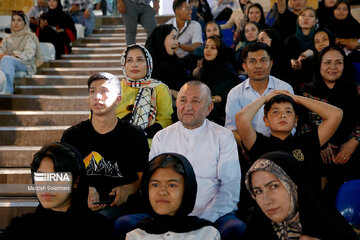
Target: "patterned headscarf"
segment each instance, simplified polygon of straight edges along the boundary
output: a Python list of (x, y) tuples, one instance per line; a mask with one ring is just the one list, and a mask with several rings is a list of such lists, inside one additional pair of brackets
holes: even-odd
[[(130, 121), (132, 124), (140, 127), (144, 129), (150, 126), (154, 123), (156, 115), (156, 94), (155, 87), (162, 83), (160, 81), (152, 79), (151, 77), (153, 66), (152, 58), (150, 54), (147, 49), (139, 45), (134, 44), (127, 47), (123, 53), (120, 61), (122, 66), (125, 77), (125, 83), (129, 86), (135, 88), (139, 88), (139, 91), (136, 97), (134, 104)], [(135, 49), (140, 49), (143, 53), (146, 60), (147, 66), (147, 71), (145, 77), (140, 79), (132, 79), (128, 77), (125, 70), (126, 58), (129, 51)]]
[(280, 223), (272, 222), (273, 227), (279, 239), (288, 239), (292, 237), (300, 237), (302, 228), (300, 223), (298, 209), (298, 203), (297, 186), (284, 170), (279, 166), (272, 161), (268, 159), (258, 159), (251, 167), (247, 173), (245, 177), (245, 184), (252, 197), (255, 199), (254, 193), (252, 189), (251, 176), (254, 172), (259, 171), (265, 171), (271, 173), (278, 178), (285, 188), (289, 194), (291, 199), (290, 208), (287, 217)]

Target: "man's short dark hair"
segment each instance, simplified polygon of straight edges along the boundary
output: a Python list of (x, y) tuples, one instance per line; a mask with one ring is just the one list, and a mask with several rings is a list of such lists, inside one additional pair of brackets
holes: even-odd
[(90, 90), (91, 83), (97, 80), (105, 80), (109, 82), (116, 88), (117, 94), (121, 96), (121, 88), (120, 81), (115, 75), (105, 72), (99, 72), (90, 76), (90, 77), (88, 80), (88, 90)]
[(287, 95), (281, 94), (277, 95), (276, 95), (269, 100), (269, 101), (265, 103), (264, 108), (264, 116), (268, 117), (267, 116), (267, 115), (273, 104), (278, 103), (290, 103), (294, 110), (296, 116), (297, 114), (297, 105), (291, 97)]
[(259, 42), (254, 42), (256, 43), (250, 43), (245, 46), (242, 50), (242, 55), (244, 62), (245, 62), (249, 52), (255, 52), (259, 50), (263, 50), (267, 52), (271, 60), (273, 59), (272, 57), (272, 53), (271, 49), (267, 44)]
[(182, 6), (183, 3), (187, 1), (185, 0), (174, 0), (173, 5), (173, 10), (175, 14), (176, 9)]

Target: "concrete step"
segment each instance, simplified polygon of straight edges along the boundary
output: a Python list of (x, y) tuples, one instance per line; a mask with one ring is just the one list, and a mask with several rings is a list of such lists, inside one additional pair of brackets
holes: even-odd
[(0, 126), (66, 126), (73, 125), (87, 119), (89, 117), (90, 111), (0, 111)]
[[(124, 42), (126, 41), (125, 36), (120, 36), (122, 37), (85, 37), (79, 40), (83, 43), (119, 43)], [(142, 42), (140, 41), (146, 42), (147, 36), (136, 36), (136, 41), (138, 42)]]
[[(110, 34), (114, 33), (117, 34), (125, 34), (126, 32), (126, 28), (124, 26), (119, 25), (110, 27), (103, 26), (99, 28), (94, 29), (93, 33), (96, 34)], [(138, 26), (137, 33), (140, 34), (146, 34), (146, 33), (145, 29), (141, 27), (140, 29)]]
[(19, 127), (15, 127), (9, 126), (7, 127), (0, 127), (0, 145), (9, 145), (26, 146), (30, 146), (37, 145), (41, 146), (47, 143), (53, 142), (60, 141), (61, 137), (63, 133), (69, 126), (41, 126)]
[[(32, 180), (31, 175), (30, 166), (28, 166), (24, 168), (18, 168), (20, 167), (14, 168), (0, 168), (0, 184), (32, 184)], [(0, 191), (0, 195), (2, 195), (5, 193)]]
[(10, 145), (8, 146), (0, 146), (0, 168), (20, 168), (29, 167), (33, 159), (34, 154), (38, 151), (40, 150), (41, 146), (18, 146)]
[[(112, 37), (123, 38), (125, 37), (125, 33), (94, 33), (92, 34), (91, 34), (87, 37)], [(136, 36), (137, 40), (139, 37), (140, 39), (145, 38), (145, 39), (147, 38), (147, 34), (144, 32), (138, 32)]]
[[(63, 76), (59, 75), (40, 75), (36, 74), (31, 76), (27, 76), (23, 78), (15, 78), (14, 82), (16, 86), (17, 85), (82, 85), (87, 84), (88, 76), (67, 75)], [(63, 60), (66, 61), (70, 61), (68, 60)]]
[(38, 95), (55, 95), (74, 96), (88, 96), (88, 89), (87, 85), (44, 85), (40, 86), (32, 85), (21, 85), (19, 86), (15, 86), (15, 90), (16, 94)]
[(96, 53), (97, 54), (86, 53), (82, 53), (80, 54), (76, 54), (62, 55), (61, 58), (65, 60), (112, 60), (117, 59), (118, 61), (121, 57), (121, 53), (109, 54), (103, 54), (105, 53), (100, 54)]
[[(118, 16), (106, 16), (102, 17), (102, 22), (103, 26), (108, 25), (114, 25), (123, 24), (123, 20), (122, 17)], [(174, 15), (160, 15), (162, 16), (156, 15), (156, 20), (157, 24), (163, 24), (167, 22), (170, 19), (174, 17)]]
[(0, 110), (28, 110), (28, 111), (32, 110), (39, 111), (37, 110), (52, 111), (70, 111), (68, 110), (77, 111), (85, 111), (89, 110), (86, 101), (88, 96), (57, 96), (35, 95), (18, 95), (14, 94), (12, 95), (0, 95)]
[[(74, 54), (121, 54), (124, 52), (125, 48), (126, 47), (98, 47), (94, 46), (96, 47), (74, 47), (72, 53), (72, 54), (66, 56), (70, 56)], [(62, 59), (65, 59), (63, 56)]]
[(43, 68), (39, 71), (43, 74), (58, 75), (75, 75), (75, 74), (88, 76), (88, 77), (93, 74), (99, 72), (109, 72), (116, 75), (120, 75), (123, 74), (122, 68), (118, 67), (104, 67), (102, 68)]
[(72, 67), (117, 67), (121, 67), (120, 60), (106, 60), (108, 61), (100, 60), (55, 60), (50, 62), (50, 67), (54, 68), (55, 67), (67, 67), (65, 68)]

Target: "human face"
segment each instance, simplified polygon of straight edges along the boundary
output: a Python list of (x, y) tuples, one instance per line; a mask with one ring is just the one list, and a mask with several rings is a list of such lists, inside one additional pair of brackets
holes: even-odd
[(207, 61), (212, 61), (217, 57), (218, 51), (216, 47), (216, 44), (214, 40), (210, 39), (209, 38), (206, 42), (204, 49), (204, 56)]
[(138, 80), (143, 78), (146, 76), (147, 70), (147, 63), (144, 55), (141, 49), (136, 48), (129, 51), (128, 51), (125, 62), (125, 71), (128, 77), (134, 80)]
[(289, 0), (289, 7), (293, 9), (296, 12), (298, 12), (305, 6), (306, 0)]
[(323, 31), (320, 31), (316, 33), (314, 37), (314, 41), (315, 49), (319, 52), (326, 47), (330, 45), (329, 37), (327, 33)]
[(254, 6), (255, 7), (251, 7), (249, 10), (248, 15), (249, 20), (255, 22), (259, 22), (261, 18), (261, 13), (260, 9)]
[(274, 222), (279, 223), (287, 217), (289, 213), (291, 203), (291, 199), (290, 195), (286, 189), (280, 181), (276, 176), (269, 172), (263, 171), (255, 171), (251, 176), (252, 186), (252, 190), (255, 195), (255, 199), (257, 203), (263, 212), (268, 218)]
[(48, 7), (51, 9), (56, 9), (58, 5), (58, 1), (56, 0), (48, 0)]
[(175, 52), (177, 48), (178, 43), (177, 36), (177, 32), (174, 28), (166, 37), (164, 41), (164, 44), (167, 54), (172, 55), (170, 56), (174, 55)]
[(153, 174), (150, 179), (149, 184), (149, 197), (152, 208), (157, 214), (162, 215), (168, 215), (173, 216), (178, 210), (181, 205), (183, 197), (184, 189), (184, 177), (171, 168), (158, 168)]
[(39, 7), (45, 7), (46, 5), (46, 0), (37, 0), (37, 3)]
[(186, 84), (179, 90), (178, 97), (176, 101), (177, 110), (177, 114), (178, 118), (185, 128), (194, 129), (200, 127), (213, 108), (213, 103), (209, 99), (205, 90), (203, 86), (190, 85)]
[(299, 26), (303, 29), (310, 29), (315, 25), (316, 21), (315, 12), (310, 9), (307, 9), (300, 14), (298, 18)]
[(343, 72), (344, 66), (344, 59), (340, 52), (339, 52), (335, 50), (330, 50), (324, 54), (322, 59), (320, 69), (320, 73), (323, 78), (323, 79), (328, 86), (333, 86), (335, 83), (341, 76)]
[(349, 10), (346, 4), (344, 3), (340, 3), (336, 9), (334, 9), (334, 17), (339, 20), (343, 20), (346, 19), (349, 13)]
[(207, 38), (213, 35), (221, 36), (220, 35), (220, 31), (218, 25), (214, 23), (209, 23), (206, 27), (206, 34)]
[[(37, 191), (36, 193), (39, 200), (41, 204), (44, 208), (49, 209), (56, 211), (59, 211), (66, 212), (67, 210), (71, 205), (71, 198), (70, 193), (65, 192), (53, 191), (45, 192), (47, 191)], [(53, 161), (48, 157), (46, 157), (41, 160), (40, 165), (37, 171), (39, 173), (55, 173)], [(40, 184), (45, 186), (49, 183), (43, 182), (35, 181), (35, 184)], [(63, 184), (67, 184), (71, 187), (72, 183), (70, 182), (62, 182), (64, 181), (60, 182)]]
[(324, 3), (325, 7), (329, 8), (334, 6), (336, 2), (336, 0), (324, 0)]
[(191, 20), (191, 16), (192, 10), (190, 6), (187, 2), (185, 2), (177, 9), (176, 9), (175, 13), (177, 18), (178, 18), (185, 21), (190, 20)]
[(242, 65), (248, 76), (251, 81), (259, 81), (268, 80), (269, 75), (270, 73), (273, 62), (270, 58), (270, 57), (266, 51), (262, 49), (259, 50), (254, 52), (249, 52), (247, 57), (245, 61)]
[(296, 128), (297, 118), (295, 112), (292, 105), (288, 102), (281, 102), (279, 103), (274, 103), (271, 107), (267, 114), (268, 115), (264, 117), (265, 126), (269, 127), (271, 130), (271, 134), (282, 139), (286, 138), (291, 132), (291, 131), (295, 126)]
[(92, 111), (95, 116), (99, 116), (104, 115), (114, 110), (120, 101), (121, 97), (119, 96), (114, 88), (115, 88), (109, 81), (103, 80), (96, 80), (91, 83), (89, 91), (88, 102), (89, 107)]
[(272, 40), (268, 35), (266, 32), (261, 32), (258, 37), (258, 42), (261, 42), (267, 44), (270, 48)]
[(256, 41), (258, 37), (259, 33), (259, 31), (257, 27), (252, 23), (248, 23), (245, 27), (245, 36), (246, 38), (249, 42)]
[(11, 25), (12, 29), (14, 32), (18, 32), (24, 29), (25, 25), (25, 23), (22, 18), (18, 15), (13, 15), (11, 19)]

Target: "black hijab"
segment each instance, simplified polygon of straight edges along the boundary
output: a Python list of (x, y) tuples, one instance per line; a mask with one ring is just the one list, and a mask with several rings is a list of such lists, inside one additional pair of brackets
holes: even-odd
[[(297, 162), (292, 155), (284, 152), (271, 152), (261, 156), (253, 165), (254, 166), (258, 166), (257, 169), (267, 171), (265, 165), (261, 168), (260, 164), (266, 163), (266, 159), (272, 161), (278, 167), (283, 170), (296, 186), (297, 188), (297, 202), (299, 215), (302, 231), (302, 235), (306, 235), (326, 240), (327, 239), (345, 239), (349, 240), (357, 238), (355, 233), (347, 222), (335, 208), (328, 209), (319, 200), (320, 197), (315, 193), (307, 177), (299, 167)], [(275, 234), (271, 224), (271, 220), (264, 215), (259, 207), (257, 207), (250, 222), (246, 233), (247, 239), (278, 239)], [(253, 166), (246, 175), (248, 189), (251, 193), (251, 175), (254, 171)]]
[(170, 55), (167, 53), (164, 44), (165, 39), (172, 30), (176, 30), (174, 26), (170, 24), (163, 24), (165, 25), (160, 25), (155, 28), (148, 38), (145, 46), (151, 54), (153, 61), (153, 68), (152, 77), (165, 83), (170, 89), (179, 90), (189, 79), (184, 66), (176, 54)]
[(334, 13), (328, 26), (328, 29), (333, 33), (336, 38), (360, 38), (360, 24), (351, 14), (351, 8), (349, 3), (345, 0), (338, 0), (334, 6), (333, 10), (335, 10), (339, 5), (343, 3), (347, 5), (348, 11), (348, 16), (343, 20), (339, 20), (335, 18)]
[[(190, 232), (202, 228), (202, 227), (212, 225), (212, 223), (206, 220), (193, 216), (188, 216), (193, 210), (195, 203), (197, 191), (197, 184), (194, 171), (189, 161), (182, 155), (174, 153), (164, 153), (149, 161), (149, 167), (144, 172), (142, 178), (141, 193), (144, 201), (152, 213), (153, 217), (145, 219), (136, 225), (135, 228), (139, 228), (151, 234), (161, 234), (169, 231), (179, 233)], [(184, 184), (184, 191), (182, 201), (180, 206), (174, 216), (167, 215), (159, 215), (152, 210), (149, 198), (149, 182), (151, 177), (156, 170), (160, 168), (167, 168), (172, 167), (173, 163), (174, 162), (181, 165), (183, 170)]]
[(325, 25), (329, 24), (330, 21), (333, 15), (333, 11), (334, 7), (326, 7), (324, 2), (326, 1), (324, 0), (320, 1), (319, 2), (319, 6), (317, 10), (316, 11), (316, 15), (319, 22), (320, 27), (324, 27)]
[(55, 27), (59, 26), (59, 28), (65, 29), (67, 28), (71, 30), (75, 36), (76, 38), (76, 29), (74, 23), (72, 19), (68, 14), (63, 11), (63, 6), (62, 8), (61, 0), (55, 0), (59, 3), (58, 4), (56, 9), (52, 9), (48, 8), (49, 9), (47, 13), (46, 14), (46, 18), (48, 22), (49, 25)]

